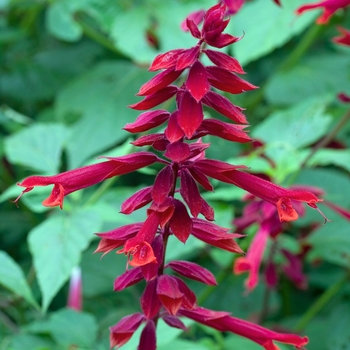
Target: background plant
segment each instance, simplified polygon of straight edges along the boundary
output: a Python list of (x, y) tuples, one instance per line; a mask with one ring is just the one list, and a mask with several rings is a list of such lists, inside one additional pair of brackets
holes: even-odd
[[(155, 47), (148, 47), (143, 35), (125, 35), (123, 20), (130, 24), (129, 16), (141, 16), (153, 12), (148, 23), (137, 33), (155, 34), (161, 52), (183, 46), (190, 36), (168, 28), (173, 24), (166, 15), (169, 10), (153, 4), (137, 6), (124, 2), (126, 14), (108, 2), (69, 5), (58, 2), (49, 4), (7, 3), (3, 5), (2, 67), (1, 86), (6, 105), (2, 105), (2, 118), (4, 165), (2, 169), (3, 189), (31, 173), (52, 174), (58, 172), (59, 159), (61, 170), (74, 168), (92, 160), (92, 156), (100, 154), (116, 156), (133, 151), (118, 130), (138, 115), (124, 108), (125, 104), (137, 102), (132, 96), (151, 75), (144, 70), (127, 61), (128, 57), (139, 64), (147, 64), (157, 53)], [(328, 199), (344, 207), (349, 205), (344, 188), (348, 188), (348, 151), (344, 149), (319, 149), (300, 172), (300, 164), (312, 146), (340, 121), (347, 108), (333, 97), (340, 91), (348, 91), (348, 51), (329, 43), (335, 34), (334, 21), (347, 26), (347, 14), (339, 11), (327, 28), (312, 25), (317, 14), (310, 13), (296, 19), (288, 3), (282, 9), (256, 1), (245, 5), (230, 24), (229, 32), (236, 36), (246, 32), (244, 40), (234, 45), (234, 54), (245, 66), (250, 81), (263, 87), (258, 92), (234, 98), (234, 103), (247, 107), (253, 137), (264, 141), (265, 145), (240, 159), (250, 146), (226, 148), (213, 138), (209, 157), (225, 160), (235, 157), (232, 163), (249, 165), (257, 172), (265, 173), (280, 184), (309, 183), (323, 188)], [(62, 338), (58, 325), (64, 319), (72, 319), (72, 311), (60, 310), (66, 302), (66, 287), (59, 291), (80, 259), (80, 252), (87, 248), (94, 232), (105, 231), (120, 225), (143, 220), (137, 213), (130, 219), (114, 214), (120, 209), (114, 198), (125, 198), (135, 192), (135, 187), (129, 190), (121, 185), (150, 185), (150, 178), (147, 173), (142, 176), (119, 178), (117, 186), (104, 187), (71, 195), (65, 202), (65, 212), (47, 214), (39, 204), (49, 193), (26, 194), (19, 210), (4, 202), (1, 241), (5, 271), (1, 280), (5, 287), (2, 307), (3, 333), (3, 347), (34, 348), (73, 345), (94, 348), (107, 346), (104, 330), (122, 316), (135, 311), (133, 306), (140, 295), (137, 288), (122, 295), (109, 294), (112, 280), (125, 269), (124, 259), (118, 256), (99, 258), (90, 254), (94, 249), (95, 242), (83, 253), (84, 309), (87, 313), (74, 314), (81, 326), (71, 337)], [(313, 300), (326, 291), (319, 300), (331, 300), (327, 296), (338, 296), (328, 307), (313, 313), (313, 321), (304, 332), (311, 337), (310, 347), (333, 346), (346, 340), (347, 318), (342, 316), (340, 325), (326, 340), (322, 339), (322, 327), (327, 328), (344, 310), (347, 292), (342, 274), (348, 265), (347, 222), (325, 209), (327, 216), (334, 221), (330, 232), (329, 225), (320, 228), (305, 242), (313, 246), (306, 256), (305, 269), (311, 287), (302, 295), (284, 280), (272, 296), (268, 321), (287, 325), (294, 324)], [(217, 300), (208, 288), (200, 297), (200, 304), (213, 309), (226, 309), (230, 304), (235, 315), (241, 317), (253, 316), (261, 312), (263, 284), (245, 299), (241, 298), (242, 279), (231, 276), (232, 258), (212, 249), (208, 251), (194, 241), (186, 243), (184, 249), (175, 249), (171, 259), (188, 258), (206, 265), (224, 281), (217, 290), (223, 297)], [(50, 322), (28, 324), (39, 317), (29, 305), (35, 303), (27, 287), (9, 282), (7, 271), (13, 271), (11, 276), (22, 276), (7, 254), (15, 258), (27, 275), (36, 300), (39, 300), (39, 292), (34, 279), (28, 247), (23, 239), (31, 228), (41, 222), (29, 235), (29, 246), (36, 268), (45, 310), (56, 295), (50, 307)], [(219, 189), (207, 199), (220, 215), (216, 220), (223, 226), (230, 226), (233, 200), (238, 214), (242, 192), (231, 187)], [(229, 347), (242, 341), (205, 330), (192, 330), (193, 339), (201, 339), (200, 343), (192, 344), (190, 339), (179, 338), (180, 344), (208, 348), (218, 346)], [(174, 28), (190, 11), (199, 9), (197, 2), (170, 3), (174, 8)], [(295, 235), (285, 234), (285, 248), (298, 254)], [(344, 126), (333, 138), (344, 147), (347, 143), (348, 128)], [(309, 213), (290, 232), (319, 220)], [(1, 196), (3, 200), (16, 197), (18, 193), (10, 189)], [(248, 20), (253, 12), (262, 16), (255, 26)], [(276, 23), (262, 19), (271, 18), (286, 26), (276, 32)], [(78, 42), (70, 45), (52, 38), (52, 34), (61, 39)], [(52, 245), (55, 249), (45, 253), (42, 246)], [(161, 330), (165, 343), (172, 338)], [(261, 158), (262, 150), (274, 163)], [(103, 117), (104, 123), (96, 123), (96, 115)], [(25, 205), (35, 212), (35, 216), (25, 209)], [(9, 335), (20, 328), (21, 334)], [(60, 227), (69, 227), (63, 235)], [(138, 26), (146, 22), (134, 20)], [(201, 2), (202, 7), (214, 5)], [(8, 161), (21, 166), (9, 166)], [(67, 252), (71, 250), (78, 251), (75, 255)], [(281, 49), (270, 51), (283, 44)], [(83, 337), (88, 332), (92, 338)], [(116, 145), (112, 153), (106, 153)], [(298, 303), (290, 302), (297, 297)], [(249, 21), (250, 31), (245, 27)], [(82, 32), (86, 35), (79, 41)], [(120, 60), (116, 60), (116, 49)]]

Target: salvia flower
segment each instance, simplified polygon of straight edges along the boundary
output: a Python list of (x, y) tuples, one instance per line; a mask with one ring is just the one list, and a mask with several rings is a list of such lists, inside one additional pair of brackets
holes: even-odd
[[(195, 293), (186, 285), (185, 278), (212, 286), (217, 284), (215, 278), (210, 271), (192, 262), (174, 261), (165, 264), (165, 257), (169, 236), (173, 236), (184, 244), (191, 235), (208, 244), (233, 253), (243, 254), (236, 240), (244, 236), (214, 223), (215, 211), (203, 197), (200, 190), (213, 191), (212, 179), (222, 181), (242, 188), (263, 200), (272, 222), (262, 222), (262, 234), (258, 236), (258, 247), (247, 254), (257, 270), (268, 234), (272, 231), (272, 224), (295, 220), (298, 216), (297, 209), (303, 201), (314, 209), (321, 200), (314, 194), (305, 190), (285, 189), (244, 171), (246, 167), (206, 158), (205, 151), (210, 145), (202, 141), (202, 136), (211, 135), (232, 142), (244, 143), (252, 141), (247, 131), (248, 123), (241, 107), (236, 106), (226, 97), (220, 96), (219, 91), (235, 94), (240, 94), (258, 88), (239, 76), (244, 70), (236, 59), (214, 48), (223, 48), (242, 39), (224, 32), (230, 20), (227, 6), (221, 2), (204, 12), (200, 11), (189, 16), (186, 20), (186, 27), (197, 42), (193, 47), (186, 49), (175, 49), (157, 56), (151, 64), (150, 71), (160, 71), (141, 87), (137, 95), (144, 99), (128, 107), (143, 111), (135, 121), (127, 124), (123, 129), (134, 134), (143, 133), (162, 126), (162, 131), (140, 136), (132, 144), (137, 147), (149, 146), (162, 155), (142, 151), (120, 157), (105, 157), (107, 161), (51, 176), (30, 176), (18, 184), (25, 188), (21, 194), (30, 191), (36, 186), (54, 185), (51, 195), (44, 201), (44, 205), (62, 207), (65, 195), (93, 185), (112, 177), (127, 174), (157, 162), (161, 167), (152, 185), (139, 190), (122, 203), (121, 212), (127, 215), (147, 206), (145, 220), (96, 234), (101, 238), (96, 251), (105, 254), (113, 250), (127, 257), (127, 270), (114, 280), (114, 290), (119, 291), (145, 280), (145, 288), (140, 299), (141, 312), (126, 316), (110, 329), (110, 345), (119, 347), (126, 343), (137, 329), (142, 325), (139, 349), (156, 350), (156, 324), (161, 317), (170, 327), (186, 329), (179, 317), (184, 316), (222, 331), (231, 331), (251, 339), (269, 350), (276, 349), (273, 341), (286, 342), (300, 349), (308, 340), (296, 335), (274, 333), (264, 328), (232, 317), (228, 313), (209, 310), (198, 307)], [(176, 106), (172, 113), (155, 107), (175, 96)], [(227, 121), (204, 117), (204, 107), (222, 114)], [(200, 58), (204, 55), (212, 62), (209, 66), (204, 65)], [(182, 81), (177, 87), (176, 82), (182, 75)], [(165, 274), (170, 270), (177, 275)]]
[(350, 0), (325, 0), (318, 2), (309, 4), (301, 6), (295, 11), (299, 15), (306, 11), (312, 10), (314, 9), (323, 8), (323, 12), (321, 16), (315, 21), (319, 24), (324, 24), (328, 22), (331, 16), (335, 13), (340, 9), (342, 9), (350, 5)]

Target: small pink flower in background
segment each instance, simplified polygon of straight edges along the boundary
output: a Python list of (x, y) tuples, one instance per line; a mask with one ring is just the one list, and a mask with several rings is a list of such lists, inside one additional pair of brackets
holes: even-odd
[(300, 7), (295, 11), (299, 15), (306, 11), (321, 8), (323, 8), (323, 14), (318, 18), (316, 22), (319, 24), (324, 24), (328, 22), (330, 18), (334, 13), (340, 9), (342, 9), (350, 5), (350, 0), (324, 0), (326, 1), (322, 1), (315, 3), (304, 5)]
[(67, 307), (80, 311), (82, 310), (82, 279), (81, 268), (77, 266), (77, 267), (73, 268), (71, 275), (69, 287), (68, 299), (67, 303)]

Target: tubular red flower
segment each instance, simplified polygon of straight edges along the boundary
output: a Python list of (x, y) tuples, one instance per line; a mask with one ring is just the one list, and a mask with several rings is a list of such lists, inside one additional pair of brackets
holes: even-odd
[(328, 22), (330, 18), (336, 11), (349, 5), (350, 5), (350, 0), (324, 0), (326, 1), (322, 1), (310, 4), (304, 5), (300, 7), (296, 10), (296, 14), (300, 15), (301, 14), (306, 11), (315, 9), (319, 8), (323, 8), (323, 14), (318, 18), (316, 22), (319, 24), (324, 24)]
[(110, 160), (109, 161), (91, 165), (64, 172), (60, 174), (51, 176), (31, 176), (16, 184), (25, 188), (20, 196), (14, 201), (17, 202), (23, 194), (30, 191), (37, 186), (55, 185), (49, 197), (43, 201), (43, 205), (50, 207), (58, 206), (62, 209), (64, 197), (69, 194), (76, 191), (96, 184), (104, 180), (118, 175), (122, 175), (136, 170), (149, 165), (157, 161), (158, 158), (153, 153), (147, 152), (140, 152), (135, 154), (119, 157), (104, 157)]
[(246, 287), (250, 291), (255, 288), (258, 283), (259, 275), (259, 270), (263, 255), (267, 242), (269, 235), (269, 227), (265, 222), (259, 229), (250, 245), (246, 256), (237, 258), (234, 265), (234, 274), (240, 274), (248, 271), (249, 275), (245, 282)]
[(181, 308), (178, 313), (179, 314), (194, 320), (198, 322), (220, 331), (229, 331), (252, 340), (262, 346), (267, 350), (276, 350), (279, 349), (275, 346), (274, 341), (293, 345), (298, 349), (302, 349), (308, 342), (308, 338), (299, 336), (294, 334), (284, 334), (272, 331), (258, 325), (218, 312), (198, 307), (192, 310), (185, 310)]
[(333, 38), (332, 41), (338, 44), (344, 45), (346, 46), (350, 46), (350, 30), (348, 30), (340, 26), (337, 27), (337, 28), (341, 35)]

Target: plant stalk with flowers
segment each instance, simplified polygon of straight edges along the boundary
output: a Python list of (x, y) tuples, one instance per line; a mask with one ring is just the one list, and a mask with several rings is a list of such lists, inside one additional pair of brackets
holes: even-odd
[[(146, 285), (140, 301), (142, 311), (125, 317), (110, 329), (110, 346), (122, 347), (143, 323), (143, 327), (138, 349), (156, 350), (156, 329), (159, 318), (171, 327), (187, 329), (181, 319), (185, 317), (223, 332), (232, 332), (252, 340), (268, 350), (278, 349), (274, 341), (290, 344), (301, 350), (308, 341), (307, 337), (291, 334), (284, 334), (271, 331), (253, 323), (230, 316), (228, 312), (210, 310), (197, 305), (195, 294), (184, 281), (182, 277), (201, 282), (210, 286), (216, 285), (215, 277), (210, 271), (192, 262), (175, 260), (165, 264), (166, 251), (172, 247), (168, 245), (169, 236), (173, 235), (184, 244), (191, 235), (208, 244), (236, 254), (244, 254), (235, 240), (243, 236), (214, 223), (215, 211), (202, 196), (198, 186), (207, 191), (214, 191), (210, 178), (242, 188), (252, 195), (261, 199), (274, 220), (280, 223), (296, 220), (301, 202), (319, 211), (317, 204), (322, 201), (313, 192), (302, 188), (290, 189), (283, 188), (250, 173), (244, 165), (233, 165), (219, 160), (206, 158), (205, 151), (211, 145), (202, 141), (202, 136), (211, 135), (231, 142), (246, 143), (252, 141), (246, 130), (248, 123), (240, 107), (236, 106), (217, 91), (238, 94), (258, 88), (237, 75), (245, 73), (236, 59), (216, 49), (226, 47), (242, 39), (223, 32), (229, 22), (226, 4), (219, 4), (212, 7), (196, 20), (186, 19), (186, 27), (198, 43), (189, 49), (176, 49), (157, 56), (150, 67), (150, 71), (161, 71), (141, 87), (137, 95), (144, 97), (143, 101), (130, 105), (133, 109), (143, 111), (134, 122), (128, 124), (123, 128), (128, 132), (137, 134), (164, 125), (164, 131), (140, 136), (132, 144), (138, 147), (151, 146), (155, 151), (142, 151), (119, 157), (104, 157), (106, 161), (69, 171), (53, 176), (30, 176), (17, 185), (25, 188), (20, 196), (38, 186), (54, 185), (51, 195), (43, 201), (43, 206), (62, 208), (65, 196), (113, 177), (123, 175), (157, 163), (162, 166), (151, 186), (141, 189), (123, 202), (121, 212), (127, 215), (148, 205), (146, 220), (122, 226), (107, 232), (96, 233), (101, 238), (97, 251), (105, 254), (113, 250), (126, 256), (128, 269), (114, 281), (114, 290), (119, 291), (144, 280)], [(176, 109), (173, 113), (162, 109), (151, 109), (173, 97), (176, 99)], [(215, 110), (231, 122), (204, 117), (203, 107)], [(266, 222), (261, 223), (261, 239), (266, 241)], [(200, 60), (204, 54), (214, 65), (206, 66)], [(184, 74), (184, 82), (179, 86), (172, 84)], [(253, 253), (260, 256), (262, 242)], [(241, 268), (245, 258), (241, 256), (237, 262)], [(202, 21), (201, 30), (197, 24)]]

